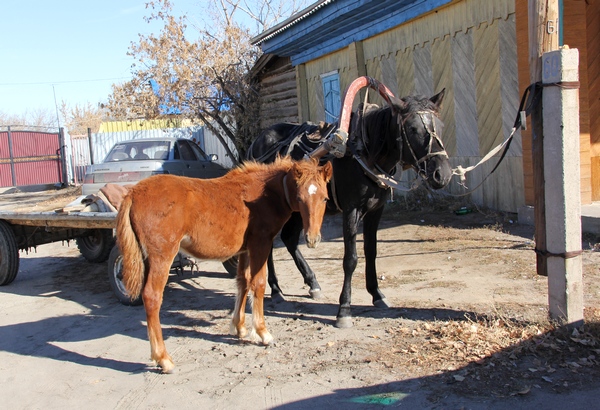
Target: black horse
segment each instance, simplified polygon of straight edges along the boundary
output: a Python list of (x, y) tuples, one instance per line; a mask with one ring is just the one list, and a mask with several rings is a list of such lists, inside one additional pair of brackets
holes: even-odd
[[(336, 322), (336, 327), (351, 327), (351, 279), (357, 264), (356, 237), (360, 221), (363, 220), (364, 251), (366, 266), (366, 287), (376, 307), (388, 307), (385, 297), (379, 289), (376, 271), (377, 241), (377, 232), (384, 206), (390, 195), (391, 189), (381, 183), (375, 174), (394, 174), (396, 167), (412, 168), (434, 189), (440, 189), (448, 184), (453, 174), (441, 139), (442, 123), (438, 116), (444, 94), (443, 90), (431, 98), (411, 96), (400, 99), (391, 97), (390, 104), (384, 108), (360, 109), (352, 114), (346, 155), (341, 158), (324, 158), (333, 162), (333, 177), (329, 186), (328, 213), (343, 212), (344, 255), (343, 259), (344, 281), (339, 301), (340, 306)], [(253, 142), (248, 151), (247, 159), (270, 163), (278, 155), (290, 155), (295, 159), (299, 159), (318, 146), (318, 142), (337, 126), (323, 123), (319, 125), (280, 123), (267, 129)], [(320, 298), (320, 287), (314, 274), (298, 248), (302, 225), (300, 215), (295, 212), (281, 230), (281, 238), (303, 276), (313, 298)], [(268, 262), (268, 282), (272, 290), (272, 299), (283, 298), (276, 276), (271, 252)]]

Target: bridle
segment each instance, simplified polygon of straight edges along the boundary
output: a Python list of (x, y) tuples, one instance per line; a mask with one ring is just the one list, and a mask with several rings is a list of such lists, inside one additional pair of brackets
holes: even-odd
[[(438, 134), (437, 129), (435, 124), (436, 116), (433, 111), (425, 111), (423, 110), (410, 113), (404, 118), (399, 113), (397, 116), (397, 122), (401, 131), (398, 140), (398, 145), (400, 152), (400, 163), (404, 164), (402, 157), (402, 146), (405, 141), (414, 162), (409, 164), (421, 178), (426, 180), (427, 176), (426, 172), (427, 166), (426, 162), (437, 155), (448, 159), (448, 155), (445, 149), (442, 141)], [(420, 158), (418, 158), (411, 144), (406, 131), (405, 123), (412, 114), (418, 116), (422, 123), (429, 138), (426, 154)], [(442, 150), (432, 152), (434, 140)], [(420, 166), (424, 163), (424, 167)]]

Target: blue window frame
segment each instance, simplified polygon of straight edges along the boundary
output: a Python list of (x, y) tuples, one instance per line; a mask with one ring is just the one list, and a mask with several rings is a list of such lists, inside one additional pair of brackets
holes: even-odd
[(338, 72), (323, 74), (321, 77), (323, 88), (325, 115), (325, 121), (331, 123), (335, 123), (339, 117), (341, 108), (340, 85), (339, 76)]

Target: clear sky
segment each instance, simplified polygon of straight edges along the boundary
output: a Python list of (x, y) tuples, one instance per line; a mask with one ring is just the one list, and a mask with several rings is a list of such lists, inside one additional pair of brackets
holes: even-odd
[[(131, 66), (134, 61), (127, 54), (130, 43), (138, 41), (138, 33), (159, 32), (160, 26), (146, 23), (143, 17), (149, 14), (145, 7), (146, 0), (1, 0), (0, 8), (0, 112), (20, 115), (40, 109), (56, 111), (55, 98), (58, 105), (64, 100), (69, 106), (104, 103), (111, 91), (111, 84), (123, 82), (131, 78)], [(199, 1), (187, 0), (175, 0), (177, 7), (189, 7), (188, 13), (194, 14), (193, 5)]]

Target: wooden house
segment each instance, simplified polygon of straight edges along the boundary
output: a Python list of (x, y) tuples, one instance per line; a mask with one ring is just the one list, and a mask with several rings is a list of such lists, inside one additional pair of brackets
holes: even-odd
[[(261, 83), (261, 125), (266, 126), (275, 122), (290, 121), (295, 122), (333, 120), (339, 113), (339, 101), (346, 87), (358, 76), (367, 75), (380, 80), (399, 97), (412, 94), (433, 95), (445, 87), (446, 93), (441, 117), (445, 124), (443, 138), (453, 165), (474, 165), (493, 148), (508, 137), (518, 110), (519, 100), (529, 81), (527, 0), (321, 0), (254, 38), (253, 43), (259, 45), (265, 53), (253, 71)], [(600, 0), (561, 0), (560, 31), (563, 43), (580, 51), (581, 196), (584, 204), (600, 199), (600, 6)], [(528, 131), (519, 131), (500, 167), (470, 196), (474, 202), (498, 210), (516, 212), (525, 205), (533, 205), (533, 177), (531, 155), (531, 136)], [(468, 174), (467, 186), (474, 187), (494, 168), (497, 159), (492, 159)], [(452, 193), (464, 193), (465, 189), (454, 179), (447, 190)], [(372, 92), (368, 100), (383, 104)]]

